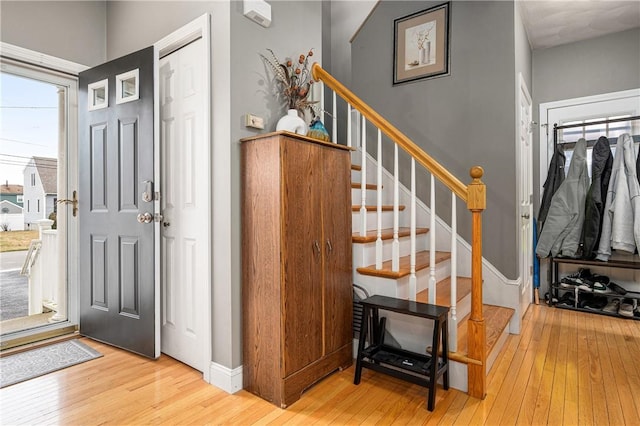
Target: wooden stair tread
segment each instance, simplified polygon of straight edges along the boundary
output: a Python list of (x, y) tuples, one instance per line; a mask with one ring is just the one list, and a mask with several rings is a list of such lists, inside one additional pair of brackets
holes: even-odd
[[(450, 307), (451, 305), (451, 277), (448, 277), (436, 283), (436, 305)], [(471, 278), (465, 277), (457, 277), (457, 290), (456, 294), (458, 303), (471, 292)], [(424, 303), (428, 303), (428, 296), (429, 290), (426, 289), (416, 294), (416, 301)]]
[[(382, 269), (378, 270), (375, 268), (375, 264), (364, 267), (357, 268), (357, 272), (366, 275), (395, 279), (401, 278), (410, 274), (410, 255), (400, 257), (399, 262), (399, 271), (396, 272), (392, 271), (392, 261), (390, 260), (383, 262)], [(416, 272), (429, 267), (430, 265), (430, 256), (429, 251), (416, 252)], [(436, 263), (438, 263), (450, 259), (452, 253), (448, 252), (436, 251), (435, 256)]]
[[(366, 184), (365, 186), (367, 190), (377, 190), (377, 184)], [(351, 182), (351, 188), (354, 189), (361, 189), (361, 183), (357, 182)]]
[[(352, 238), (352, 243), (366, 243), (375, 242), (377, 239), (377, 230), (371, 230), (367, 232), (366, 236), (360, 236), (358, 232), (353, 233)], [(386, 240), (393, 239), (393, 228), (381, 229), (382, 233), (382, 240)], [(410, 236), (410, 228), (406, 227), (398, 227), (398, 234), (399, 238)], [(416, 235), (424, 234), (428, 233), (429, 229), (427, 228), (416, 228)]]
[[(491, 305), (483, 304), (483, 313), (486, 329), (486, 352), (487, 358), (492, 351), (507, 325), (515, 312), (515, 309)], [(467, 354), (467, 331), (469, 315), (458, 322), (458, 343), (457, 352), (461, 354)]]
[[(373, 212), (377, 211), (377, 206), (375, 205), (366, 205), (365, 207), (368, 212)], [(393, 205), (382, 205), (382, 211), (393, 211)], [(361, 206), (359, 205), (353, 205), (352, 208), (352, 212), (356, 212), (360, 211)], [(403, 205), (399, 205), (398, 207), (399, 211), (401, 211), (405, 210), (405, 206)]]
[(351, 165), (351, 170), (357, 171), (361, 171), (361, 167), (360, 165), (352, 164)]

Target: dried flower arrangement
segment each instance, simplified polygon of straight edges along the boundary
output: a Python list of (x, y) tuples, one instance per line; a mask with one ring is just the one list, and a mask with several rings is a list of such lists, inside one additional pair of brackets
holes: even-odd
[(309, 69), (309, 59), (313, 54), (313, 49), (309, 50), (307, 55), (301, 54), (298, 59), (296, 64), (290, 59), (283, 63), (279, 61), (274, 53), (271, 49), (267, 49), (270, 54), (270, 58), (260, 54), (261, 57), (269, 66), (273, 70), (275, 78), (280, 90), (280, 94), (286, 101), (288, 109), (297, 109), (303, 117), (305, 110), (309, 110), (314, 117), (315, 113), (314, 106), (319, 101), (310, 101), (308, 97), (311, 91), (311, 87), (315, 82), (311, 77), (311, 73)]

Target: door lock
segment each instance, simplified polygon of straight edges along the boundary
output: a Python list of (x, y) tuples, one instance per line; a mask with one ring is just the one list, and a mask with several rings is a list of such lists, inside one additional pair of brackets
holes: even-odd
[(142, 224), (143, 223), (151, 223), (153, 220), (153, 216), (151, 213), (147, 212), (136, 215), (138, 216), (137, 217), (137, 221)]
[(152, 181), (147, 180), (143, 181), (144, 188), (145, 188), (143, 193), (142, 196), (143, 201), (147, 202), (151, 202), (154, 200), (153, 183)]
[(530, 214), (528, 213), (524, 213), (526, 214), (522, 214), (521, 217), (525, 219), (529, 219), (530, 218)]

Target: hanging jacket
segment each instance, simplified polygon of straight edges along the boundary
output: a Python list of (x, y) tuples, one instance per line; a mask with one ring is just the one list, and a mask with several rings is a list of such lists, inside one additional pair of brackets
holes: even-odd
[(561, 145), (557, 145), (556, 149), (552, 157), (548, 171), (547, 178), (543, 186), (544, 188), (543, 195), (538, 215), (538, 232), (541, 232), (545, 221), (547, 217), (552, 198), (555, 193), (565, 179), (565, 173), (564, 171), (566, 158)]
[[(636, 165), (636, 160), (638, 156), (637, 148), (629, 134), (622, 135), (624, 144), (624, 157), (625, 169), (631, 207), (632, 219), (632, 225), (635, 247), (640, 251), (640, 183), (638, 180)], [(615, 241), (612, 241), (613, 248), (615, 248)], [(617, 223), (614, 219), (614, 225)], [(634, 250), (628, 250), (633, 253)]]
[(586, 259), (591, 259), (595, 257), (599, 244), (601, 230), (607, 192), (613, 164), (613, 156), (609, 145), (609, 141), (606, 137), (601, 136), (593, 147), (592, 156), (592, 178), (591, 185), (586, 195), (585, 208), (585, 216), (581, 240), (583, 249), (582, 256)]
[(638, 216), (640, 212), (640, 190), (635, 171), (634, 157), (635, 151), (631, 137), (627, 134), (623, 134), (618, 138), (610, 182), (607, 194), (600, 242), (596, 259), (603, 261), (608, 261), (611, 255), (611, 248), (633, 253), (640, 238), (636, 238), (636, 235), (640, 236), (640, 220)]
[(584, 210), (586, 195), (589, 185), (589, 180), (586, 153), (586, 139), (580, 139), (575, 146), (568, 173), (566, 178), (553, 196), (535, 253), (540, 257), (547, 257), (550, 252), (552, 256), (576, 257), (578, 250), (584, 219)]

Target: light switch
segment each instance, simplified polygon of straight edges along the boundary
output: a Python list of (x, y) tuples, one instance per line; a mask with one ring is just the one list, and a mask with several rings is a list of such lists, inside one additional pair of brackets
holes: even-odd
[(264, 129), (264, 119), (261, 117), (251, 114), (246, 114), (245, 119), (245, 125), (246, 127), (250, 127), (258, 129)]

